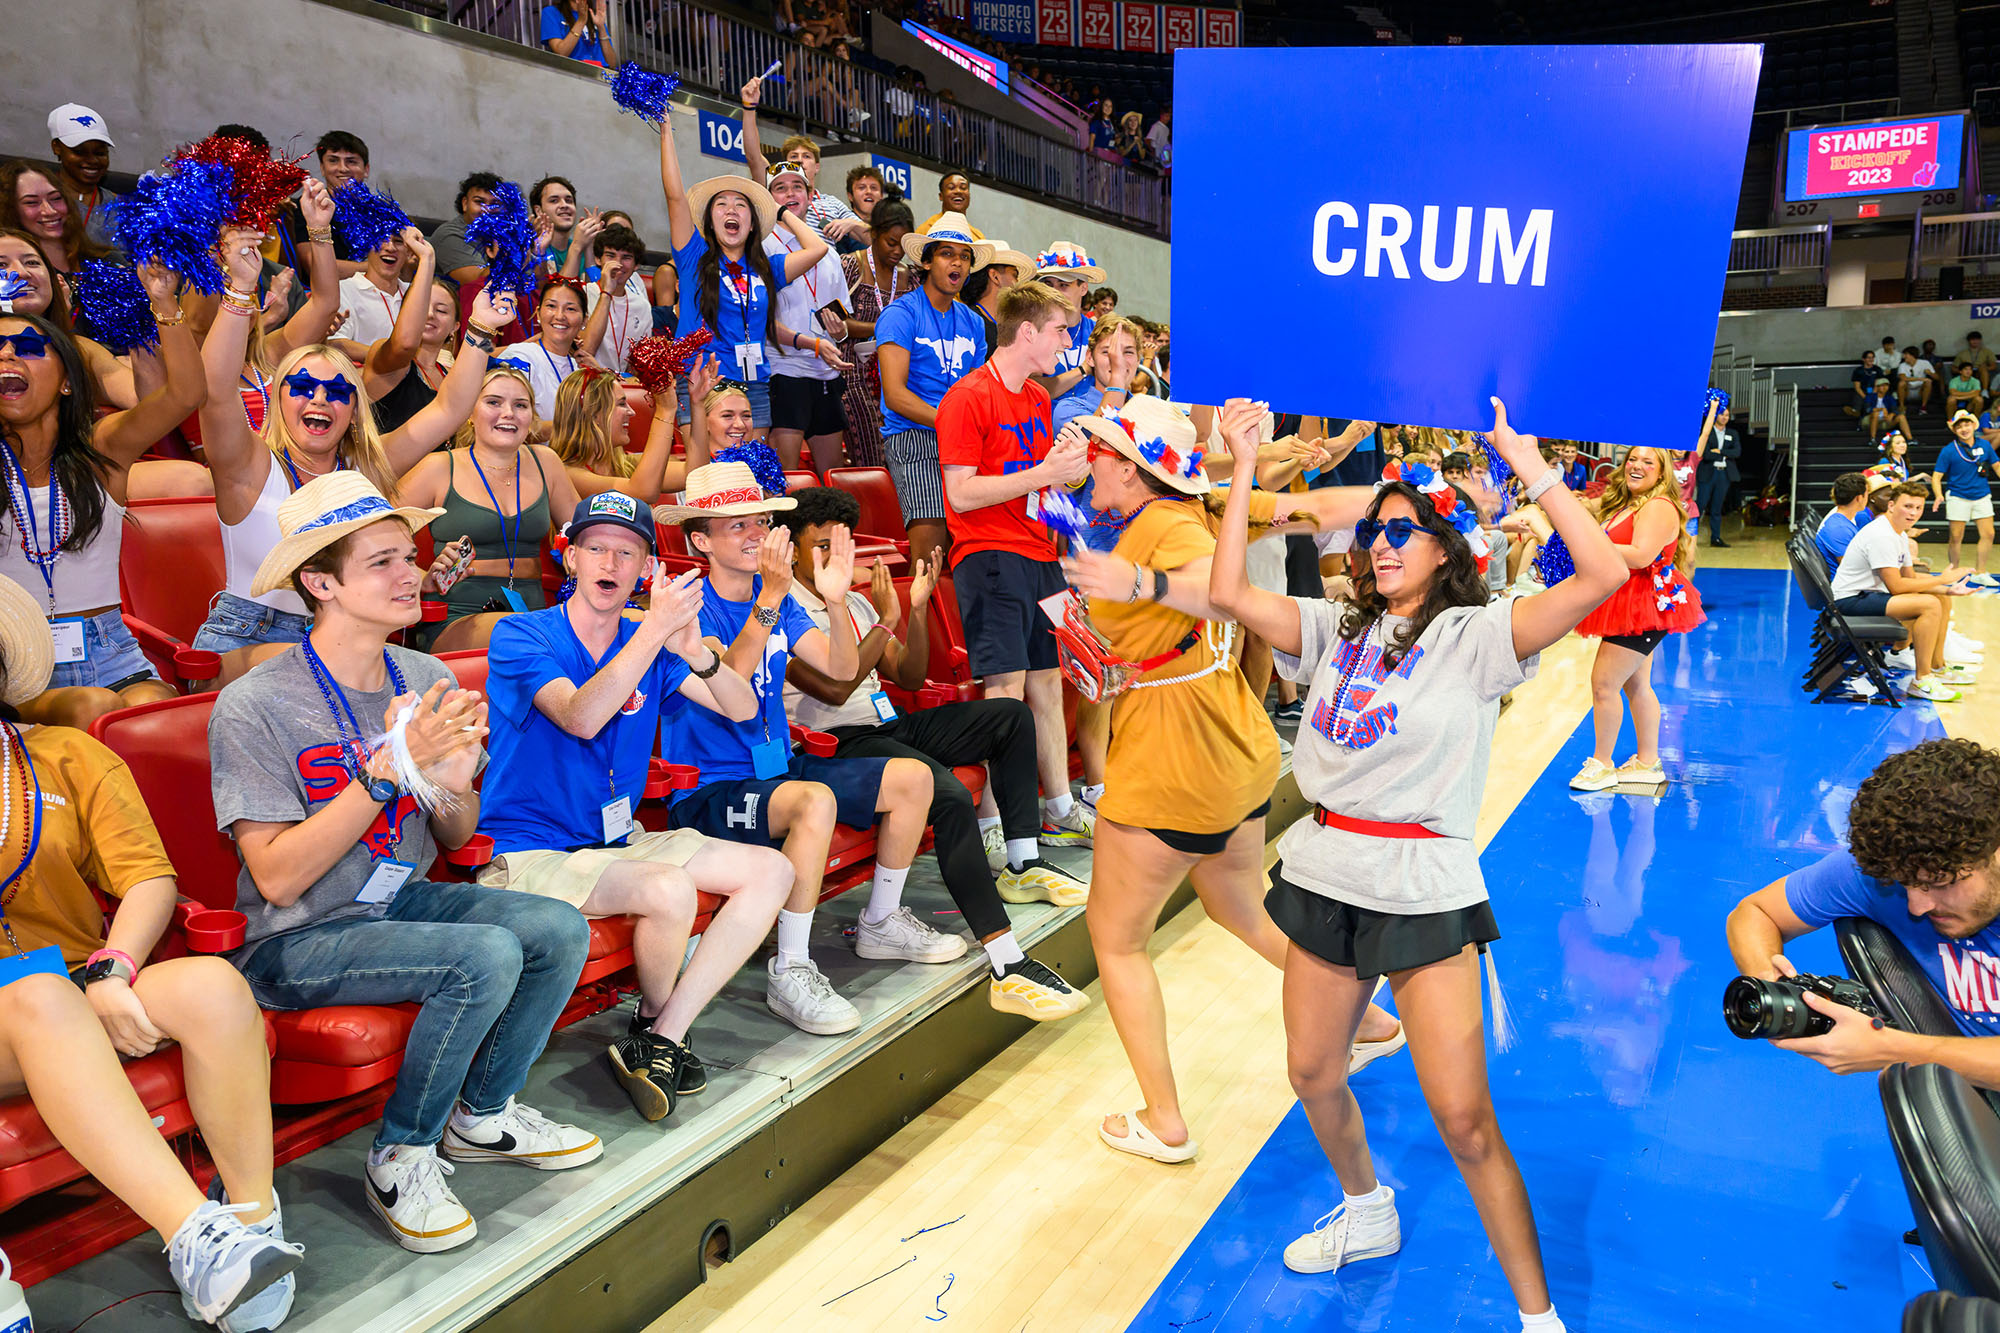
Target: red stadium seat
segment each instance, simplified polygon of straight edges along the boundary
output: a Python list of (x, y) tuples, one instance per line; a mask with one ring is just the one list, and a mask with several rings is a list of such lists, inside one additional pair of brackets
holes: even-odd
[(855, 495), (861, 506), (859, 531), (907, 545), (908, 537), (894, 483), (886, 469), (869, 467), (843, 467), (829, 469), (826, 483)]
[(119, 572), (122, 616), (150, 662), (165, 680), (179, 682), (184, 689), (194, 682), (213, 679), (221, 663), (213, 654), (194, 655), (189, 645), (208, 615), (210, 603), (226, 583), (224, 557), (215, 501), (207, 497), (137, 500), (129, 506), (120, 549)]
[(800, 487), (811, 487), (823, 484), (817, 473), (809, 470), (787, 470), (783, 473), (788, 493)]

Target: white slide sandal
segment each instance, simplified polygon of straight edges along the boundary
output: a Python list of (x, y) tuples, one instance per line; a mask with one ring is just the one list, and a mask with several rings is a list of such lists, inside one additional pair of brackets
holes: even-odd
[(1193, 1160), (1199, 1147), (1191, 1136), (1185, 1144), (1174, 1146), (1166, 1145), (1148, 1129), (1140, 1118), (1140, 1107), (1120, 1113), (1125, 1117), (1127, 1133), (1123, 1137), (1110, 1133), (1100, 1121), (1098, 1131), (1100, 1138), (1113, 1149), (1166, 1164), (1179, 1164)]

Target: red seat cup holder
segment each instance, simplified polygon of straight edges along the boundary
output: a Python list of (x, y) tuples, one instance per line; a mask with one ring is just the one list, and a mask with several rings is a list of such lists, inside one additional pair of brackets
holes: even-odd
[(489, 835), (474, 834), (464, 845), (456, 849), (442, 850), (442, 854), (447, 863), (460, 868), (475, 869), (482, 868), (492, 861), (494, 850), (493, 840)]
[(672, 763), (654, 756), (649, 762), (648, 778), (644, 790), (644, 798), (651, 800), (661, 800), (673, 791), (692, 791), (700, 786), (700, 770), (698, 766)]
[(916, 693), (917, 706), (920, 710), (940, 707), (954, 701), (954, 692), (950, 687), (936, 684), (927, 684)]
[(420, 619), (422, 623), (433, 623), (445, 621), (448, 616), (448, 607), (445, 602), (432, 600), (421, 600), (420, 605), (421, 614)]
[(175, 648), (173, 660), (176, 671), (184, 681), (206, 681), (215, 679), (221, 674), (221, 657), (217, 652), (184, 647)]
[(189, 945), (195, 951), (205, 953), (221, 953), (239, 948), (244, 942), (248, 920), (242, 912), (226, 909), (209, 909), (189, 913), (184, 919), (183, 931)]
[(804, 731), (799, 738), (807, 754), (817, 757), (830, 758), (834, 756), (838, 745), (836, 738), (825, 733), (814, 731)]

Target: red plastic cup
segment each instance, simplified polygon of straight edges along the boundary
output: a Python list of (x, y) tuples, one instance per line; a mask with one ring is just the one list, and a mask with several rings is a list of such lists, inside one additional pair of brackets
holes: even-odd
[(491, 836), (475, 834), (460, 848), (442, 850), (443, 857), (448, 864), (465, 869), (479, 869), (490, 863), (493, 858), (494, 844)]

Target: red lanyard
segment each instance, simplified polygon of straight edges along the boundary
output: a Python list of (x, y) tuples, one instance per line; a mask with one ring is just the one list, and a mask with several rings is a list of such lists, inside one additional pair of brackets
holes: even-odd
[[(808, 287), (813, 312), (818, 312), (820, 305), (817, 299), (817, 290), (815, 275), (818, 266), (817, 262), (801, 277)], [(802, 247), (793, 243), (789, 237), (781, 237), (781, 242), (785, 247), (787, 254), (795, 253)]]

